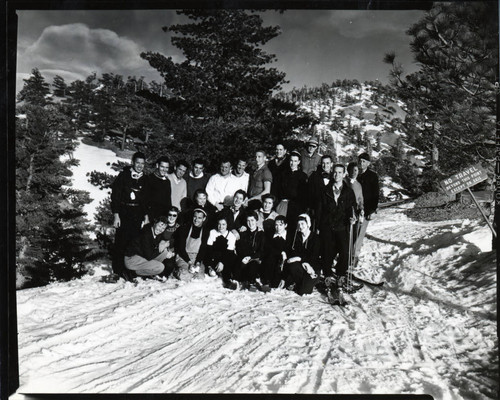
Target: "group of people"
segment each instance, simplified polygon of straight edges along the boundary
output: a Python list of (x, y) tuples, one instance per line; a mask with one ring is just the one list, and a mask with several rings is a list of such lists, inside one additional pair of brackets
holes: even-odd
[(199, 158), (193, 160), (191, 164), (181, 159), (172, 166), (168, 157), (162, 156), (156, 161), (154, 173), (144, 174), (146, 158), (142, 152), (134, 153), (131, 167), (125, 167), (112, 184), (111, 205), (116, 231), (113, 253), (113, 271), (128, 280), (138, 276), (158, 276), (162, 279), (173, 277), (182, 280), (220, 276), (225, 287), (232, 289), (243, 288), (268, 291), (275, 287), (295, 290), (299, 295), (311, 293), (320, 278), (336, 275), (344, 285), (349, 266), (355, 268), (368, 223), (378, 207), (379, 193), (378, 175), (370, 169), (370, 156), (366, 153), (359, 154), (357, 161), (346, 166), (334, 162), (332, 155), (318, 155), (318, 141), (313, 137), (307, 142), (304, 150), (288, 152), (283, 144), (276, 144), (274, 157), (268, 157), (265, 151), (260, 150), (255, 153), (256, 168), (249, 173), (247, 160), (241, 158), (236, 160), (221, 159), (218, 172), (210, 176), (205, 172), (205, 161)]

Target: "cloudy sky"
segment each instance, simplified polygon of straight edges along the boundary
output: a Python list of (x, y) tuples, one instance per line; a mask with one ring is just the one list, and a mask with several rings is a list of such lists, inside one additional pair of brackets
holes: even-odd
[[(126, 77), (130, 75), (144, 76), (147, 81), (154, 80), (160, 81), (160, 75), (139, 57), (141, 51), (156, 51), (180, 61), (182, 55), (170, 44), (170, 36), (162, 31), (161, 27), (184, 21), (184, 17), (171, 10), (129, 10), (107, 11), (79, 10), (20, 10), (18, 28), (17, 91), (22, 87), (22, 79), (28, 77), (32, 69), (38, 67), (49, 83), (57, 73), (64, 77), (68, 83), (76, 79), (83, 79), (94, 71), (99, 75), (104, 72), (112, 72)], [(405, 33), (409, 26), (424, 15), (424, 11), (336, 10), (289, 10), (281, 14), (274, 11), (263, 12), (264, 25), (280, 25), (282, 34), (269, 42), (264, 49), (276, 55), (279, 60), (271, 65), (285, 72), (290, 83), (285, 86), (285, 90), (305, 85), (314, 86), (344, 78), (387, 81), (388, 66), (381, 61), (387, 51), (395, 51), (408, 72), (416, 69), (409, 47), (410, 38)]]

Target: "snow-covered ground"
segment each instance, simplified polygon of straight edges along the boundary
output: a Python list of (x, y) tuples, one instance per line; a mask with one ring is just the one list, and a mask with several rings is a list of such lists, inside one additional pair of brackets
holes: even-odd
[[(479, 222), (458, 220), (426, 223), (411, 221), (404, 215), (404, 206), (380, 210), (370, 224), (361, 256), (359, 276), (375, 281), (386, 280), (382, 288), (365, 287), (346, 298), (350, 304), (345, 308), (333, 307), (317, 292), (302, 298), (284, 289), (266, 293), (225, 290), (218, 279), (208, 279), (192, 282), (141, 280), (136, 284), (122, 281), (113, 284), (100, 281), (111, 270), (108, 265), (94, 265), (92, 274), (80, 279), (17, 292), (20, 387), (12, 399), (23, 398), (22, 393), (296, 393), (428, 393), (436, 399), (488, 399), (497, 397), (498, 353), (496, 310), (496, 260), (491, 248), (491, 233)], [(74, 155), (81, 163), (74, 171), (74, 187), (89, 191), (94, 201), (87, 209), (91, 217), (95, 206), (107, 195), (88, 183), (86, 173), (95, 170), (113, 173), (107, 163), (117, 160), (113, 152), (81, 144)]]
[(427, 393), (438, 399), (488, 399), (497, 397), (498, 352), (496, 312), (496, 264), (489, 229), (474, 221), (413, 222), (405, 217), (404, 207), (381, 209), (369, 226), (358, 274), (374, 280), (383, 279), (387, 282), (382, 288), (365, 287), (346, 298), (350, 304), (345, 308), (331, 307), (318, 292), (301, 297), (283, 289), (267, 293), (223, 289), (220, 280), (208, 278), (194, 282), (140, 280), (137, 284), (121, 281), (113, 284), (101, 282), (101, 276), (109, 273), (109, 266), (96, 266), (94, 275), (66, 283), (56, 283), (43, 287), (18, 291), (20, 387), (14, 399), (23, 397), (20, 393), (40, 392), (61, 393), (196, 393)]

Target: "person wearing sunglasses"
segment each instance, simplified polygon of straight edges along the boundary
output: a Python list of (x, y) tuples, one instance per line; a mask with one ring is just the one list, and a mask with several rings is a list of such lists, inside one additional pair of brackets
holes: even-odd
[(166, 227), (162, 235), (162, 240), (166, 241), (167, 249), (167, 257), (164, 261), (165, 269), (163, 275), (168, 278), (176, 268), (175, 255), (175, 233), (180, 226), (181, 225), (177, 222), (179, 214), (179, 210), (176, 206), (171, 206), (167, 213), (167, 222)]

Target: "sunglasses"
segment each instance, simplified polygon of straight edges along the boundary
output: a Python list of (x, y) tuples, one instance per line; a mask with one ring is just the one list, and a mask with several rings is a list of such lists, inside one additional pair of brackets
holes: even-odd
[(169, 212), (168, 217), (177, 217), (178, 214), (170, 213)]

